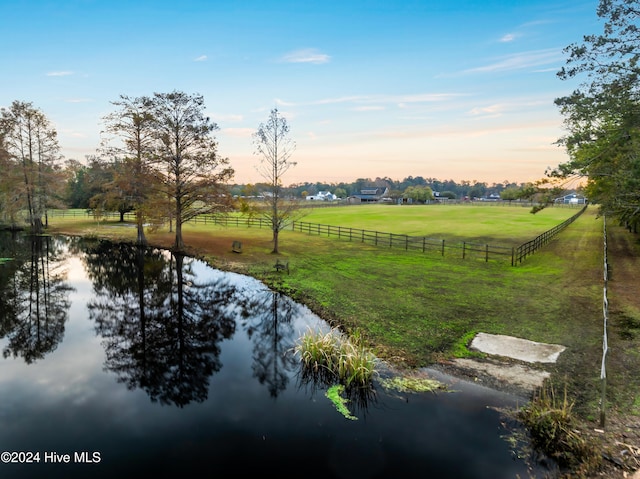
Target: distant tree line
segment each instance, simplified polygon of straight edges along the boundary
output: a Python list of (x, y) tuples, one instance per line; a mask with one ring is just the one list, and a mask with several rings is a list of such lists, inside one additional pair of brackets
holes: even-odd
[[(423, 201), (437, 197), (453, 199), (465, 199), (484, 198), (492, 196), (507, 200), (522, 199), (530, 199), (540, 194), (541, 189), (538, 183), (514, 183), (506, 180), (500, 183), (490, 183), (478, 181), (467, 181), (441, 180), (431, 177), (425, 178), (421, 176), (409, 176), (401, 180), (394, 180), (388, 177), (380, 178), (359, 178), (352, 182), (338, 182), (334, 183), (318, 182), (307, 182), (292, 184), (283, 188), (283, 194), (293, 198), (302, 198), (316, 194), (322, 191), (328, 191), (343, 199), (351, 195), (358, 194), (364, 189), (373, 187), (388, 188), (390, 197), (394, 199), (409, 198), (419, 201)], [(230, 187), (231, 194), (238, 197), (260, 196), (268, 185), (256, 183), (254, 184), (235, 184)]]

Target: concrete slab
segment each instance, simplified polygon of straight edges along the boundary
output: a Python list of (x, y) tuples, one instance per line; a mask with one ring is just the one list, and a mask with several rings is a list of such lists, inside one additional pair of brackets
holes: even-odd
[(480, 377), (489, 377), (494, 379), (487, 385), (499, 388), (500, 385), (511, 385), (510, 389), (514, 388), (521, 391), (532, 392), (543, 385), (545, 379), (550, 378), (550, 372), (534, 369), (523, 364), (502, 364), (497, 361), (478, 361), (470, 359), (458, 358), (453, 360), (454, 367), (467, 372), (467, 374), (474, 374)]
[(560, 355), (566, 348), (564, 345), (541, 343), (510, 336), (489, 334), (485, 333), (478, 333), (471, 342), (470, 347), (484, 353), (494, 355), (506, 357), (530, 363), (555, 363)]

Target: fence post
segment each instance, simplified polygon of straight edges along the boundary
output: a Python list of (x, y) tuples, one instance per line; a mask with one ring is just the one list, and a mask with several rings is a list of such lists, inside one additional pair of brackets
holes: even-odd
[(489, 246), (490, 245), (486, 244), (485, 255), (485, 262), (488, 262), (489, 256)]
[(442, 256), (446, 255), (445, 254), (445, 241), (443, 238), (442, 243)]
[(465, 259), (466, 253), (466, 241), (463, 241), (463, 251), (462, 258)]

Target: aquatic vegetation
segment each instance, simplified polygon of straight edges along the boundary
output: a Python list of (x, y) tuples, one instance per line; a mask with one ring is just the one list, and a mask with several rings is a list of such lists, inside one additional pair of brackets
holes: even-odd
[(375, 358), (361, 343), (360, 337), (356, 335), (350, 339), (345, 337), (337, 329), (332, 329), (325, 333), (318, 331), (310, 331), (303, 335), (295, 349), (296, 353), (300, 356), (303, 366), (315, 372), (323, 369), (334, 374), (339, 382), (347, 386), (366, 386), (371, 385), (375, 371)]
[(357, 420), (358, 418), (352, 415), (346, 405), (349, 401), (341, 396), (345, 389), (343, 385), (339, 384), (340, 385), (335, 385), (328, 389), (325, 394), (328, 399), (333, 403), (338, 411), (346, 418), (352, 420)]
[(393, 390), (404, 393), (405, 392), (434, 392), (438, 390), (445, 390), (447, 386), (434, 379), (416, 377), (400, 376), (395, 376), (395, 377), (383, 379), (380, 382), (383, 387), (388, 390)]

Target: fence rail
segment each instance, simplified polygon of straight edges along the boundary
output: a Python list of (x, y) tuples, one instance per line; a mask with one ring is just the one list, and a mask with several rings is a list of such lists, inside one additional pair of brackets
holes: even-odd
[(576, 220), (586, 209), (587, 205), (585, 205), (574, 215), (560, 224), (536, 237), (534, 239), (524, 243), (517, 247), (513, 260), (512, 265), (519, 264), (528, 256), (532, 254), (545, 245), (561, 231)]
[[(425, 253), (436, 253), (442, 256), (451, 255), (464, 259), (481, 259), (487, 262), (491, 260), (505, 260), (510, 261), (512, 266), (519, 264), (528, 256), (532, 254), (550, 241), (553, 237), (578, 218), (586, 210), (586, 204), (580, 211), (562, 223), (543, 233), (534, 239), (524, 243), (517, 247), (492, 244), (478, 243), (468, 241), (456, 242), (419, 236), (413, 236), (322, 224), (297, 221), (291, 223), (288, 228), (293, 231), (347, 240), (376, 246), (400, 249)], [(246, 227), (271, 228), (271, 223), (268, 219), (261, 217), (247, 217), (204, 214), (193, 218), (189, 221), (195, 223), (213, 224), (225, 227)], [(56, 210), (51, 216), (91, 216), (92, 212)], [(119, 212), (105, 212), (102, 216), (113, 217), (120, 217)], [(134, 213), (126, 213), (123, 218), (130, 220), (134, 218)]]
[(435, 239), (422, 236), (413, 236), (352, 228), (296, 221), (291, 226), (292, 230), (304, 233), (337, 238), (355, 242), (359, 242), (376, 246), (403, 249), (407, 251), (416, 251), (424, 253), (437, 253), (444, 256), (448, 253), (464, 258), (481, 258), (488, 262), (491, 259), (511, 259), (513, 255), (513, 247), (475, 243), (466, 241), (460, 242), (449, 242), (444, 239)]

